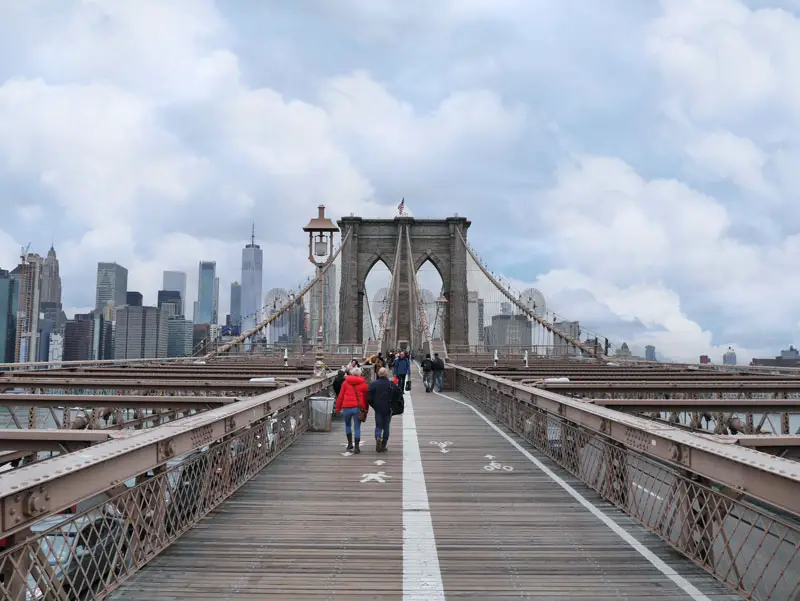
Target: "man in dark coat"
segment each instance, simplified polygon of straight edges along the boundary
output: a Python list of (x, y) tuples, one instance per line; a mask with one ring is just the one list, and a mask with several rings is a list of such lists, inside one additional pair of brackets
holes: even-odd
[(376, 452), (386, 452), (389, 435), (392, 412), (392, 402), (402, 396), (402, 391), (392, 382), (388, 378), (388, 371), (385, 367), (378, 370), (377, 378), (370, 384), (367, 395), (367, 401), (374, 411), (376, 427), (375, 432)]

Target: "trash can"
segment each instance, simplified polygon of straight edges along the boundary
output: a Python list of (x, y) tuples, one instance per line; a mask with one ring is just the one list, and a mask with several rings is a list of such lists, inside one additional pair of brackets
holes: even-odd
[(310, 430), (320, 432), (330, 432), (332, 429), (332, 417), (335, 405), (335, 399), (330, 397), (312, 397), (309, 399), (310, 407)]

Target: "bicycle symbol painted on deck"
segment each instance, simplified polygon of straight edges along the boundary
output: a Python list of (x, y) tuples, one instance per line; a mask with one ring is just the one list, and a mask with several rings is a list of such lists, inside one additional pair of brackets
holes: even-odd
[(509, 472), (511, 472), (515, 469), (509, 465), (504, 465), (497, 461), (495, 461), (495, 457), (491, 455), (486, 455), (485, 458), (490, 459), (490, 464), (483, 466), (484, 470), (491, 472), (498, 470)]
[(450, 451), (446, 448), (454, 443), (451, 441), (445, 441), (441, 442), (437, 441), (430, 441), (430, 444), (433, 445), (438, 446), (440, 449), (441, 453), (447, 453)]

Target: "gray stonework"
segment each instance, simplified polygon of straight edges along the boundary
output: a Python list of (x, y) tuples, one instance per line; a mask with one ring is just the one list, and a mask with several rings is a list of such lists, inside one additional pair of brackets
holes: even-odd
[[(441, 220), (417, 219), (410, 217), (397, 217), (393, 219), (368, 220), (357, 217), (344, 217), (338, 223), (343, 237), (352, 229), (352, 234), (342, 251), (342, 268), (340, 294), (339, 344), (348, 345), (362, 344), (363, 336), (363, 315), (366, 292), (365, 281), (372, 267), (380, 260), (391, 270), (394, 264), (398, 236), (404, 226), (409, 228), (413, 263), (416, 270), (429, 260), (438, 271), (443, 282), (444, 296), (449, 300), (445, 316), (445, 344), (450, 345), (468, 345), (468, 335), (467, 251), (456, 231), (460, 229), (465, 239), (470, 223), (465, 217), (453, 217)], [(403, 303), (408, 303), (409, 295), (404, 242), (402, 249), (399, 297), (401, 309), (397, 314), (397, 339), (411, 340), (410, 311), (402, 309)]]

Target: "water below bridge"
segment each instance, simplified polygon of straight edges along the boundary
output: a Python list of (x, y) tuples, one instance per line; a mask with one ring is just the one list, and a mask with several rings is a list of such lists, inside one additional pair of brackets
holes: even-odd
[(406, 412), (394, 419), (388, 453), (375, 453), (372, 415), (364, 425), (361, 455), (348, 455), (341, 420), (335, 420), (333, 433), (307, 433), (252, 480), (113, 593), (109, 599), (176, 601), (187, 599), (364, 600), (523, 599), (534, 600), (605, 599), (717, 601), (739, 599), (706, 573), (522, 440), (495, 425), (456, 393), (428, 394), (416, 389), (406, 396)]

